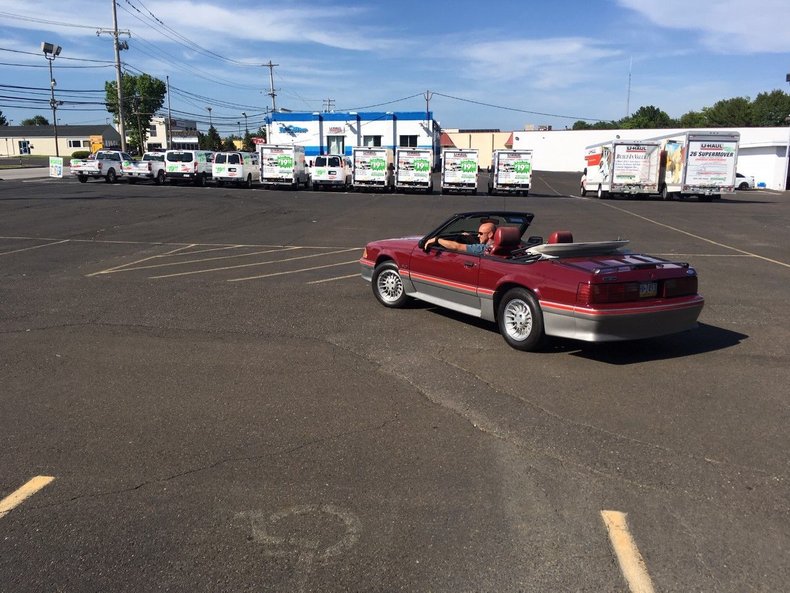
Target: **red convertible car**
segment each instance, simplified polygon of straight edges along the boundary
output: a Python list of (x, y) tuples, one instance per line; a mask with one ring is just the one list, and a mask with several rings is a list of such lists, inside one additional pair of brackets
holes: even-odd
[[(697, 271), (687, 264), (625, 251), (628, 241), (574, 242), (570, 231), (555, 231), (546, 242), (540, 237), (523, 237), (534, 217), (532, 213), (501, 211), (457, 213), (427, 235), (377, 241), (367, 244), (360, 262), (363, 278), (371, 282), (374, 295), (386, 307), (400, 307), (413, 298), (497, 323), (500, 333), (509, 345), (519, 350), (536, 350), (546, 335), (595, 342), (640, 339), (670, 334), (695, 328), (705, 300), (698, 293)], [(478, 228), (487, 223), (496, 225), (492, 243), (479, 255), (459, 250), (458, 244), (477, 243)], [(453, 250), (429, 239), (446, 239), (445, 243), (455, 242)]]

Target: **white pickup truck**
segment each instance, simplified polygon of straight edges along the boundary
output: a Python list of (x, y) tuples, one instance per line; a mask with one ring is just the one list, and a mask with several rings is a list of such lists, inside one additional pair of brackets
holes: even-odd
[(103, 178), (108, 183), (115, 183), (118, 178), (125, 176), (125, 167), (128, 167), (132, 161), (132, 157), (126, 153), (120, 151), (110, 150), (101, 150), (89, 156), (87, 159), (72, 159), (70, 162), (70, 174), (77, 177), (81, 183), (85, 183), (89, 177), (96, 179)]
[(156, 185), (162, 185), (165, 180), (166, 165), (164, 152), (146, 152), (140, 161), (132, 161), (128, 167), (124, 166), (124, 172), (128, 177), (129, 183), (135, 183), (138, 179), (149, 180), (153, 180)]

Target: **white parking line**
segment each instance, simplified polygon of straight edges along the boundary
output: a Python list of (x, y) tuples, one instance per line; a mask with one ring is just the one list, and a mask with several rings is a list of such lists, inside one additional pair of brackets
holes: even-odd
[(107, 274), (119, 271), (123, 271), (123, 268), (154, 259), (174, 254), (185, 249), (188, 249), (195, 246), (195, 244), (190, 244), (175, 249), (163, 254), (156, 255), (148, 257), (132, 262), (113, 267), (100, 271), (89, 274), (86, 274), (86, 277), (90, 277), (103, 274)]
[(262, 275), (227, 280), (230, 282), (237, 282), (258, 279), (276, 276), (285, 275), (320, 269), (344, 265), (348, 265), (354, 263), (359, 263), (358, 259), (342, 262), (312, 267), (273, 273)]
[(654, 589), (644, 561), (628, 528), (626, 514), (621, 512), (603, 510), (601, 515), (608, 532), (611, 543), (624, 577), (632, 593), (654, 593)]
[(318, 284), (335, 281), (347, 279), (352, 278), (362, 278), (358, 272), (354, 274), (329, 278), (325, 279), (307, 282), (306, 284)]
[(299, 260), (352, 251), (357, 251), (361, 249), (359, 247), (351, 248), (325, 252), (321, 253), (269, 261), (244, 264), (199, 270), (163, 275), (148, 277), (151, 279), (159, 279), (205, 273), (243, 268), (276, 264), (291, 261)]
[(0, 518), (2, 518), (26, 499), (45, 487), (47, 485), (52, 482), (55, 478), (50, 476), (36, 476), (30, 480), (25, 484), (5, 498), (0, 501)]
[(0, 256), (5, 255), (27, 251), (49, 246), (54, 245), (65, 243), (69, 241), (69, 239), (63, 240), (45, 244), (9, 251), (4, 252), (0, 252)]

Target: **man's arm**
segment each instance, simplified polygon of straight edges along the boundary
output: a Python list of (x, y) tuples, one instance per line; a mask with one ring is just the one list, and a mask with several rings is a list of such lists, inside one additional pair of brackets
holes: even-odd
[(444, 248), (456, 251), (466, 251), (467, 244), (454, 241), (447, 239), (434, 237), (427, 240), (425, 244), (426, 250), (431, 246), (438, 242)]

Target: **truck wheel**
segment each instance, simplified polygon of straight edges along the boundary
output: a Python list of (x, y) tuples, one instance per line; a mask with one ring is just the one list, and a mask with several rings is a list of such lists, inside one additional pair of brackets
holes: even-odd
[(203, 173), (198, 175), (195, 179), (195, 184), (201, 187), (205, 187), (206, 185), (206, 177), (205, 173)]
[(666, 185), (662, 187), (661, 194), (661, 199), (665, 201), (667, 201), (672, 200), (672, 196), (670, 192), (668, 192)]
[(605, 197), (605, 193), (602, 189), (602, 186), (599, 185), (597, 189), (597, 191), (596, 195), (597, 199), (602, 199)]
[(216, 181), (216, 186), (219, 187), (223, 187), (224, 185), (224, 181), (219, 179), (217, 180)]
[(86, 175), (78, 175), (77, 177), (79, 182), (82, 183), (86, 183), (88, 178)]
[(583, 198), (584, 197), (587, 195), (587, 191), (583, 185), (581, 186), (580, 187), (580, 194)]
[(529, 195), (529, 190), (525, 190), (521, 192), (524, 197), (528, 197)]
[(245, 188), (247, 189), (251, 189), (252, 187), (252, 179), (251, 174), (248, 174), (245, 184)]
[(157, 174), (155, 180), (155, 184), (157, 185), (161, 185), (164, 183), (165, 179), (164, 171), (160, 170)]
[(507, 343), (513, 348), (524, 351), (532, 351), (538, 348), (544, 337), (544, 329), (541, 309), (533, 295), (526, 289), (518, 287), (509, 290), (503, 297), (498, 307), (497, 323), (501, 334)]
[(107, 173), (105, 180), (108, 183), (112, 184), (116, 182), (117, 178), (116, 171), (112, 168), (110, 168)]

